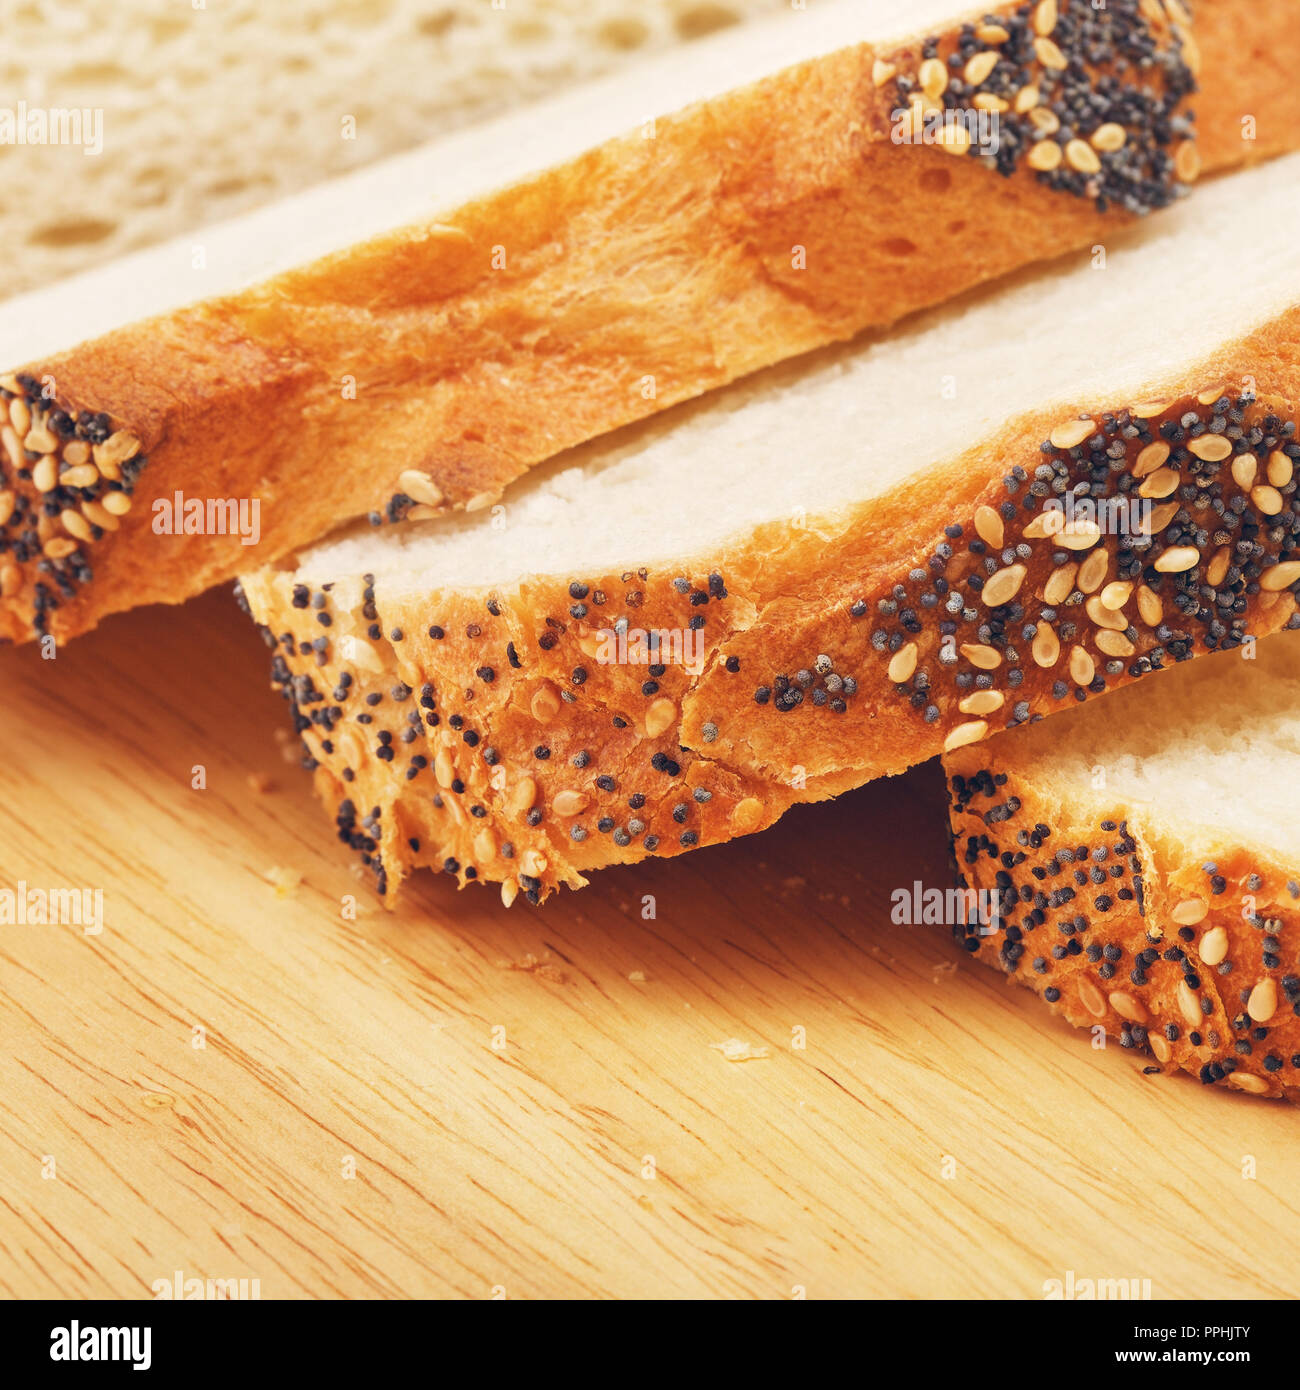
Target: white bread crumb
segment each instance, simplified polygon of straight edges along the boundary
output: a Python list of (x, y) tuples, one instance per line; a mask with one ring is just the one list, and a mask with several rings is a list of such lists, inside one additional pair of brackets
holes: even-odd
[(769, 1055), (768, 1047), (756, 1047), (749, 1043), (732, 1037), (725, 1042), (711, 1044), (711, 1049), (720, 1051), (726, 1060), (733, 1062), (740, 1062), (759, 1059), (766, 1059)]
[(287, 898), (294, 894), (302, 881), (302, 874), (296, 870), (279, 866), (274, 866), (266, 872), (265, 879), (275, 887), (277, 898)]

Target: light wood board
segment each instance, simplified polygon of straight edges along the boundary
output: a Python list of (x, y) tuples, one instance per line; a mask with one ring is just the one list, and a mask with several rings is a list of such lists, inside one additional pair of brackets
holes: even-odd
[[(760, 838), (611, 873), (539, 910), (423, 875), (392, 914), (375, 900), (276, 737), (288, 715), (267, 687), (268, 653), (227, 592), (175, 609), (119, 617), (46, 662), (34, 648), (0, 652), (0, 884), (103, 889), (104, 932), (52, 925), (0, 925), (0, 1296), (147, 1296), (158, 1278), (257, 1278), (262, 1297), (1039, 1297), (1050, 1278), (1150, 1278), (1155, 1297), (1292, 1296), (1299, 1292), (1300, 1160), (1293, 1109), (1144, 1074), (1117, 1045), (1102, 1051), (958, 950), (943, 929), (891, 925), (888, 894), (899, 886), (948, 884), (940, 774), (933, 764), (825, 806), (802, 808)], [(765, 1059), (731, 1062), (712, 1045), (735, 1038), (770, 1051)], [(265, 877), (275, 867), (303, 875), (285, 897)]]

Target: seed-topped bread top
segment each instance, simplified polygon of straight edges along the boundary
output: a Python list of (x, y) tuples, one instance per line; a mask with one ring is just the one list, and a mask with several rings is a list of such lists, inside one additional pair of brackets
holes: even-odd
[(930, 118), (973, 109), (996, 119), (996, 149), (981, 152), (969, 129), (949, 119), (933, 121), (945, 144), (956, 152), (980, 154), (1007, 176), (1022, 164), (1040, 174), (1047, 187), (1093, 200), (1102, 212), (1114, 205), (1140, 215), (1166, 205), (1200, 173), (1192, 113), (1179, 108), (1195, 87), (1202, 63), (1190, 12), (1179, 0), (1123, 0), (1099, 7), (1083, 0), (1034, 0), (1003, 14), (988, 14), (977, 23), (963, 26), (954, 42), (938, 34), (922, 43), (919, 67), (880, 62), (873, 75), (878, 84), (893, 89), (898, 107), (908, 109), (907, 133), (923, 130)]

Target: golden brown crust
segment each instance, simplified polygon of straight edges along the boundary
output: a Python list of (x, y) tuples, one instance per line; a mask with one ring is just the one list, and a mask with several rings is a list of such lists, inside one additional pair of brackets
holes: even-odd
[[(1021, 164), (1004, 180), (975, 159), (891, 141), (891, 112), (927, 51), (917, 41), (883, 54), (864, 44), (814, 60), (659, 121), (653, 141), (636, 132), (453, 213), (435, 226), (401, 230), (281, 277), (257, 289), (126, 328), (26, 370), (63, 412), (104, 414), (103, 430), (138, 438), (144, 459), (130, 512), (62, 558), (39, 554), (50, 539), (68, 539), (57, 516), (35, 544), (22, 515), (3, 534), (14, 578), (0, 596), (0, 637), (71, 636), (124, 606), (182, 599), (247, 567), (250, 552), (233, 537), (154, 535), (151, 502), (174, 496), (259, 498), (262, 558), (275, 558), (368, 510), (403, 512), (400, 474), (418, 470), (447, 507), (491, 496), (533, 464), (577, 443), (810, 348), (898, 318), (1037, 259), (1092, 241), (1127, 215), (1093, 206), (1103, 182), (1069, 169), (1042, 175)], [(1278, 80), (1276, 58), (1300, 47), (1283, 5), (1244, 6), (1239, 0), (1203, 0), (1217, 28), (1197, 105), (1202, 124), (1216, 133), (1201, 164), (1216, 169), (1293, 141), (1300, 123), (1276, 118), (1294, 105), (1294, 85)], [(1186, 75), (1184, 27), (1144, 0), (1162, 60), (1127, 78), (1152, 106)], [(1140, 200), (1169, 194), (1174, 177), (1194, 177), (1196, 160), (1173, 160), (1187, 139), (1163, 128), (1164, 151), (1136, 186)], [(33, 509), (43, 500), (14, 463), (2, 483)], [(1238, 121), (1243, 100), (1259, 115), (1260, 141), (1243, 146)], [(1024, 25), (1038, 12), (1024, 4), (994, 7)], [(1232, 20), (1250, 35), (1250, 51), (1225, 34)], [(97, 494), (61, 497), (75, 513)], [(1055, 35), (1069, 49), (1069, 6)], [(1274, 55), (1266, 68), (1254, 60), (1259, 45)], [(505, 266), (493, 266), (493, 247), (505, 244)], [(955, 30), (938, 47), (945, 56), (958, 42)]]
[(1147, 808), (1124, 805), (1102, 791), (1054, 786), (1035, 769), (1016, 766), (1013, 740), (1001, 739), (983, 747), (963, 749), (946, 758), (954, 850), (962, 883), (998, 901), (998, 931), (983, 936), (977, 923), (953, 932), (974, 955), (1035, 990), (1075, 1026), (1097, 1028), (1149, 1054), (1153, 1065), (1167, 1072), (1182, 1070), (1253, 1094), (1275, 1096), (1300, 1092), (1300, 969), (1286, 941), (1300, 922), (1298, 868), (1222, 837), (1188, 845)]
[(1232, 0), (1199, 0), (1195, 7), (1195, 34), (1201, 57), (1200, 92), (1195, 99), (1198, 147), (1206, 169), (1214, 170), (1273, 156), (1295, 148), (1295, 131), (1300, 128), (1300, 82), (1296, 81), (1300, 29), (1293, 0), (1257, 0), (1246, 13)]
[[(1068, 708), (1175, 662), (1299, 624), (1300, 526), (1294, 471), (1300, 380), (1300, 309), (1225, 347), (1187, 379), (1151, 383), (1145, 401), (1086, 401), (1073, 413), (1030, 414), (887, 495), (801, 529), (774, 524), (714, 555), (616, 574), (539, 577), (489, 590), (394, 596), (389, 586), (347, 579), (315, 592), (266, 570), (243, 581), (251, 610), (277, 648), (276, 682), (293, 702), (323, 798), (332, 809), (347, 800), (345, 838), (365, 851), (382, 884), (392, 888), (417, 863), (517, 885), (538, 898), (600, 866), (720, 841), (767, 826), (795, 802), (823, 798), (997, 731)], [(636, 665), (600, 643), (622, 621), (631, 632), (698, 633), (697, 664)], [(1093, 504), (1133, 500), (1138, 509), (1120, 519), (1103, 509), (1104, 528), (1048, 505), (1087, 484)], [(1257, 399), (1223, 383), (1255, 381)], [(414, 694), (392, 703), (399, 679)], [(520, 881), (517, 860), (537, 856)]]

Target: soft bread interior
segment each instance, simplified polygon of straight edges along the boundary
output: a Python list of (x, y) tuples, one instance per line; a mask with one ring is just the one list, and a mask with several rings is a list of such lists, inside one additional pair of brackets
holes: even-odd
[(1194, 826), (1211, 831), (1207, 843), (1227, 835), (1239, 843), (1272, 848), (1300, 870), (1300, 689), (1300, 632), (1281, 633), (1239, 650), (1185, 663), (1161, 675), (1082, 706), (1073, 714), (999, 736), (988, 744), (988, 765), (996, 771), (1004, 757), (1008, 766), (1067, 797), (1080, 792), (1103, 801), (1146, 806), (1181, 840), (1195, 839)]
[(300, 557), (302, 580), (317, 583), (373, 572), (391, 594), (509, 584), (529, 574), (563, 575), (712, 555), (763, 521), (833, 518), (836, 510), (881, 496), (905, 480), (961, 453), (1021, 412), (1058, 403), (1133, 404), (1153, 381), (1176, 377), (1226, 341), (1250, 330), (1300, 300), (1300, 155), (1205, 185), (1184, 203), (1114, 241), (1019, 278), (1014, 287), (986, 292), (867, 342), (831, 349), (762, 373), (627, 431), (583, 446), (521, 480), (505, 495), (504, 511), (473, 513), (373, 530), (362, 523)]
[(802, 9), (718, 35), (345, 176), (265, 208), (6, 301), (0, 308), (0, 363), (7, 369), (61, 351), (131, 321), (173, 310), (198, 299), (238, 291), (281, 272), (407, 224), (435, 222), (438, 214), (574, 157), (614, 137), (642, 131), (647, 121), (859, 41), (890, 42), (975, 14), (972, 5), (953, 0), (818, 0)]
[[(59, 109), (103, 110), (103, 152), (87, 158), (77, 146), (7, 144), (1, 151), (8, 189), (41, 188), (40, 200), (12, 197), (0, 201), (0, 242), (8, 251), (0, 295), (43, 286), (136, 249), (272, 202), (321, 181), (635, 62), (728, 25), (792, 11), (790, 0), (473, 0), (298, 0), (291, 4), (155, 0), (60, 0), (56, 13), (38, 3), (4, 5), (4, 84), (8, 103), (44, 90)], [(343, 126), (344, 113), (355, 118), (355, 132)]]

